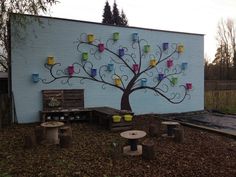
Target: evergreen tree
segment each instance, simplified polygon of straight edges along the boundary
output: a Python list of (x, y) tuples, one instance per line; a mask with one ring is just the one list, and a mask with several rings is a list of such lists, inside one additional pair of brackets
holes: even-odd
[(113, 19), (112, 17), (113, 21), (113, 24), (118, 26), (121, 25), (121, 21), (122, 21), (120, 16), (119, 9), (118, 10), (116, 2), (114, 2), (113, 7), (112, 15)]
[(104, 9), (103, 18), (102, 23), (105, 24), (113, 24), (112, 14), (110, 5), (109, 5), (108, 1), (106, 1)]
[(122, 9), (121, 16), (121, 24), (119, 25), (124, 26), (128, 26), (128, 20), (123, 10)]
[(103, 14), (103, 18), (102, 23), (105, 24), (110, 24), (118, 26), (128, 26), (128, 20), (123, 10), (121, 11), (121, 15), (120, 13), (116, 3), (116, 1), (114, 1), (113, 8), (111, 12), (111, 8), (108, 1), (106, 1)]

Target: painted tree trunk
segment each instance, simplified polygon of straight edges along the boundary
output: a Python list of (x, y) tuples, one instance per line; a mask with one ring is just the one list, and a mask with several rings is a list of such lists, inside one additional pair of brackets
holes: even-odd
[(127, 110), (132, 111), (131, 106), (129, 101), (129, 97), (130, 93), (126, 91), (125, 91), (122, 96), (121, 101), (121, 110)]

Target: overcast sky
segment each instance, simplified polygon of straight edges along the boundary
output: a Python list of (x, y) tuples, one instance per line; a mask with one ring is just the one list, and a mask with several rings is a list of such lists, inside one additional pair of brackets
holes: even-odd
[[(218, 22), (222, 19), (233, 18), (236, 22), (236, 0), (116, 0), (119, 10), (123, 9), (128, 19), (130, 27), (131, 26), (149, 28), (165, 30), (185, 32), (205, 34), (205, 55), (213, 60), (216, 49), (216, 40), (215, 40)], [(51, 16), (56, 17), (88, 21), (97, 22), (101, 22), (104, 7), (106, 0), (58, 0), (61, 2), (51, 8)], [(114, 0), (108, 0), (112, 8)]]

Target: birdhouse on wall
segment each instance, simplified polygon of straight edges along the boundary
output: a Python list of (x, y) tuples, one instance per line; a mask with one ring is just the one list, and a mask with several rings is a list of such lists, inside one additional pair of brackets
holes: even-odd
[(32, 81), (35, 83), (39, 82), (39, 74), (37, 73), (33, 73), (32, 76)]
[(181, 65), (181, 69), (184, 70), (186, 70), (188, 65), (188, 63), (187, 62), (183, 62)]
[(107, 65), (107, 71), (109, 71), (109, 72), (113, 71), (114, 67), (114, 64), (110, 63)]
[(184, 45), (182, 44), (178, 44), (177, 49), (178, 54), (179, 53), (183, 53), (184, 51)]
[(139, 37), (138, 38), (138, 33), (134, 33), (132, 34), (133, 42), (137, 42)]
[(142, 78), (141, 81), (141, 87), (143, 87), (147, 85), (147, 79), (146, 78)]
[(118, 41), (120, 37), (120, 36), (119, 32), (115, 32), (114, 34), (113, 32), (113, 39), (114, 41)]
[(88, 60), (88, 53), (87, 52), (83, 52), (82, 55), (82, 59), (84, 60)]
[(162, 47), (164, 51), (168, 49), (169, 45), (170, 44), (166, 42), (162, 44), (164, 45)]
[(186, 88), (187, 90), (191, 90), (192, 88), (192, 83), (186, 83)]
[(145, 53), (149, 53), (151, 50), (151, 46), (149, 45), (144, 45), (144, 51)]
[(50, 65), (54, 65), (55, 63), (55, 58), (52, 56), (48, 56), (47, 59), (47, 64)]
[(120, 86), (121, 84), (121, 79), (119, 78), (115, 78), (114, 81), (116, 86)]
[(173, 66), (173, 60), (172, 59), (168, 59), (167, 62), (167, 67), (170, 68)]
[(119, 57), (123, 57), (125, 53), (123, 48), (122, 48), (118, 50), (119, 54)]
[(178, 78), (176, 77), (172, 77), (170, 81), (172, 86), (175, 86), (178, 82)]
[(105, 49), (105, 45), (103, 43), (99, 43), (101, 44), (98, 44), (98, 48), (99, 52), (103, 52)]
[(93, 68), (91, 68), (91, 76), (94, 77), (97, 75), (97, 69)]
[(139, 64), (133, 64), (133, 70), (134, 72), (138, 72), (139, 68)]
[(160, 73), (158, 75), (158, 80), (160, 81), (164, 79), (164, 74)]
[(87, 38), (88, 43), (92, 43), (94, 41), (95, 37), (93, 34), (89, 34), (88, 33)]
[(155, 67), (157, 64), (157, 60), (154, 58), (150, 60), (150, 65), (151, 67)]
[(72, 65), (70, 66), (68, 66), (68, 72), (69, 76), (72, 76), (74, 73), (74, 66)]

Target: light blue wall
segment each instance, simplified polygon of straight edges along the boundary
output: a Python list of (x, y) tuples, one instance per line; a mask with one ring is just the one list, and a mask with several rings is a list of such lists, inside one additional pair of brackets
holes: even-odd
[[(25, 16), (32, 21), (23, 28), (17, 27), (13, 19), (11, 22), (11, 35), (12, 85), (12, 89), (14, 96), (17, 116), (19, 123), (25, 123), (39, 121), (39, 111), (42, 110), (42, 99), (41, 90), (50, 89), (85, 89), (85, 107), (102, 106), (108, 106), (120, 109), (120, 104), (122, 91), (117, 88), (106, 85), (104, 89), (102, 84), (92, 81), (85, 80), (82, 84), (79, 79), (74, 78), (70, 80), (70, 84), (62, 84), (62, 79), (57, 80), (49, 84), (45, 84), (40, 81), (34, 84), (31, 79), (32, 73), (39, 73), (40, 78), (50, 80), (51, 78), (49, 72), (44, 66), (48, 56), (54, 56), (57, 62), (61, 63), (61, 70), (75, 62), (81, 63), (81, 53), (78, 53), (76, 40), (81, 38), (86, 41), (85, 37), (82, 33), (91, 33), (95, 35), (95, 38), (100, 40), (105, 43), (107, 40), (112, 38), (113, 32), (120, 32), (120, 40), (114, 43), (111, 41), (107, 47), (115, 53), (117, 53), (117, 48), (121, 45), (127, 47), (129, 54), (136, 51), (136, 57), (139, 57), (138, 49), (132, 49), (132, 33), (138, 33), (140, 39), (145, 39), (152, 46), (152, 51), (143, 57), (142, 62), (142, 69), (146, 68), (149, 64), (149, 60), (152, 54), (158, 55), (157, 45), (162, 46), (163, 42), (184, 44), (185, 49), (184, 53), (178, 55), (177, 53), (173, 55), (174, 61), (174, 66), (178, 68), (178, 64), (184, 62), (188, 62), (188, 68), (182, 73), (177, 75), (178, 79), (178, 83), (175, 87), (170, 86), (169, 82), (166, 78), (158, 87), (165, 90), (164, 83), (168, 86), (169, 90), (167, 95), (172, 96), (173, 92), (186, 93), (182, 90), (179, 90), (179, 85), (183, 85), (187, 82), (191, 82), (194, 88), (187, 92), (190, 96), (187, 96), (184, 101), (178, 104), (173, 104), (169, 102), (161, 96), (157, 96), (151, 91), (147, 89), (143, 89), (132, 93), (130, 97), (130, 102), (132, 109), (135, 114), (155, 113), (174, 113), (203, 110), (204, 108), (204, 83), (203, 56), (204, 40), (203, 35), (181, 33), (153, 30), (137, 28), (132, 28), (109, 26), (98, 24), (77, 21), (40, 17), (40, 24), (31, 16)], [(101, 53), (97, 52), (95, 56), (101, 56), (101, 59), (96, 59), (90, 54), (89, 61), (93, 63), (94, 67), (105, 65), (111, 62), (111, 55), (116, 61), (120, 60), (107, 51)], [(153, 79), (150, 75), (157, 76), (157, 71), (160, 72), (167, 69), (165, 60), (157, 65), (158, 70), (154, 69), (150, 70), (147, 75), (143, 74), (140, 78), (144, 77), (148, 79), (149, 85), (154, 85)], [(115, 72), (120, 75), (125, 74), (130, 79), (133, 75), (131, 71), (125, 70), (120, 70), (119, 65), (115, 64)], [(92, 47), (86, 44), (80, 50), (92, 52), (97, 50), (96, 47)], [(110, 78), (112, 74), (104, 70), (105, 78)], [(167, 53), (163, 52), (163, 57), (171, 53), (171, 48)], [(143, 44), (146, 42), (141, 42), (141, 53), (143, 53)], [(20, 34), (21, 39), (16, 34)], [(110, 83), (114, 84), (111, 79)], [(97, 44), (96, 40), (93, 44)], [(78, 75), (82, 76), (82, 72)], [(96, 76), (97, 80), (100, 77)]]

